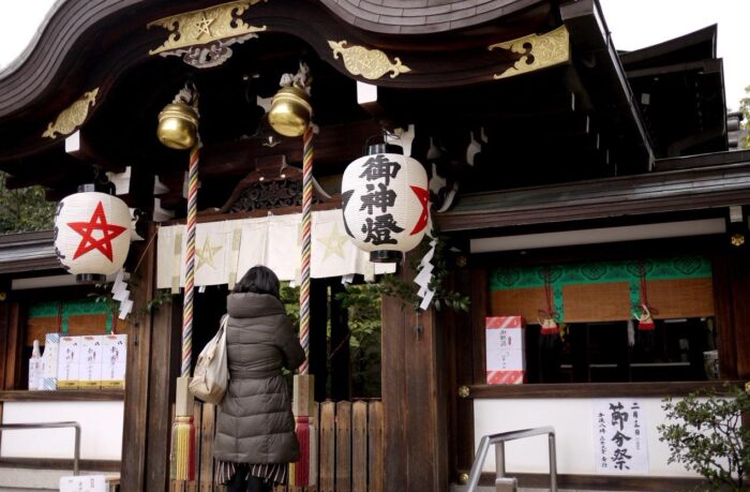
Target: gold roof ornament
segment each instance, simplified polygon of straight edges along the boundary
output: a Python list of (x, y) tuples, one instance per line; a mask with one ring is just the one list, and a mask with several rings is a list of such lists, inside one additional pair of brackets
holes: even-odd
[(60, 135), (66, 136), (71, 134), (79, 127), (83, 124), (88, 116), (89, 109), (96, 104), (96, 98), (99, 91), (99, 87), (85, 93), (77, 100), (59, 114), (54, 122), (50, 122), (41, 137), (45, 137), (55, 139)]
[(378, 50), (365, 48), (357, 45), (346, 47), (343, 46), (349, 42), (345, 40), (336, 42), (329, 40), (328, 43), (332, 50), (334, 59), (339, 59), (339, 55), (342, 55), (345, 67), (352, 75), (359, 76), (369, 80), (376, 80), (391, 71), (390, 77), (394, 78), (401, 74), (410, 72), (411, 68), (403, 64), (399, 57), (395, 57), (393, 63), (384, 52)]
[(542, 34), (532, 34), (505, 42), (490, 45), (487, 50), (502, 49), (523, 55), (514, 65), (500, 74), (494, 74), (494, 79), (506, 78), (524, 73), (538, 70), (570, 61), (570, 54), (569, 33), (567, 28), (563, 25), (550, 32)]
[(146, 27), (160, 26), (170, 31), (167, 41), (157, 48), (149, 51), (149, 55), (182, 56), (185, 62), (198, 68), (206, 68), (220, 65), (232, 55), (230, 45), (258, 37), (256, 33), (266, 31), (268, 26), (257, 27), (247, 24), (242, 18), (242, 14), (251, 6), (266, 0), (239, 0), (199, 10), (182, 13), (150, 22)]

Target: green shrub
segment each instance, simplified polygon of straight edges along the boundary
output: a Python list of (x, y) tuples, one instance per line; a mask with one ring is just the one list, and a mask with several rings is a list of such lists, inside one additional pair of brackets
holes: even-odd
[(742, 415), (750, 411), (750, 395), (736, 387), (732, 387), (724, 394), (718, 395), (714, 393), (700, 392), (692, 393), (683, 399), (674, 402), (671, 397), (664, 400), (663, 408), (670, 423), (659, 425), (660, 441), (668, 443), (671, 455), (667, 463), (681, 463), (689, 470), (697, 472), (707, 479), (711, 490), (724, 490), (741, 491), (747, 481), (746, 473), (750, 470), (750, 429), (742, 427)]

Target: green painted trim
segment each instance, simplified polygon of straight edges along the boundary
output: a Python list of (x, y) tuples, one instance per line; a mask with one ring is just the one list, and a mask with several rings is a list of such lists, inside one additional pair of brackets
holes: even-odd
[(36, 303), (29, 306), (29, 318), (49, 317), (53, 317), (57, 318), (59, 311), (59, 302), (45, 302), (43, 303)]
[(113, 324), (112, 314), (105, 303), (97, 302), (93, 299), (85, 299), (83, 300), (70, 301), (62, 303), (62, 312), (60, 312), (60, 303), (56, 302), (50, 302), (36, 303), (29, 306), (29, 318), (50, 317), (56, 318), (61, 314), (61, 323), (60, 330), (63, 335), (67, 335), (69, 331), (69, 316), (82, 315), (107, 315), (107, 321), (106, 328), (108, 333), (111, 333)]
[[(527, 288), (545, 288), (545, 271), (549, 271), (553, 296), (554, 307), (557, 321), (564, 319), (563, 287), (573, 285), (628, 282), (629, 286), (630, 300), (632, 306), (638, 306), (640, 302), (641, 261), (602, 262), (516, 268), (516, 267), (497, 268), (490, 273), (490, 291), (513, 290)], [(643, 265), (647, 280), (666, 280), (708, 278), (712, 276), (711, 263), (708, 258), (697, 256), (683, 256), (667, 259), (643, 259)]]

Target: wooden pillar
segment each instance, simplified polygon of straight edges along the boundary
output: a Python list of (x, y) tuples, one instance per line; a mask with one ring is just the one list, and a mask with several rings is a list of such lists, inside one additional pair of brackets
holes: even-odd
[(729, 347), (734, 348), (736, 360), (736, 375), (741, 379), (750, 379), (750, 304), (748, 300), (750, 296), (750, 256), (746, 253), (732, 257), (732, 268), (731, 268), (733, 292), (732, 301), (732, 312), (734, 324), (733, 329), (733, 340), (727, 340)]
[(331, 341), (331, 397), (334, 401), (349, 400), (351, 396), (351, 372), (350, 363), (349, 332), (347, 310), (342, 307), (342, 301), (336, 299), (336, 294), (344, 292), (345, 288), (340, 282), (340, 278), (334, 278), (330, 285), (330, 305)]
[(4, 278), (0, 282), (0, 293), (2, 293), (2, 300), (0, 300), (0, 361), (0, 390), (14, 389), (7, 385), (6, 377), (10, 372), (7, 366), (10, 359), (9, 351), (12, 346), (12, 331), (18, 329), (12, 325), (12, 312), (17, 305), (12, 301), (9, 280)]
[(315, 400), (322, 403), (326, 398), (326, 384), (328, 376), (327, 361), (327, 291), (327, 285), (325, 279), (312, 279), (310, 291), (310, 344), (309, 357), (310, 363), (309, 368), (310, 372), (315, 378)]
[[(177, 378), (180, 374), (180, 368), (182, 341), (181, 337), (182, 307), (181, 298), (176, 298), (172, 303), (159, 307), (153, 315), (150, 356), (148, 411), (147, 426), (148, 430), (146, 478), (146, 490), (167, 490), (170, 472), (170, 457), (171, 431), (173, 420), (173, 406)], [(202, 347), (194, 348), (195, 355)], [(195, 423), (200, 427), (200, 422)]]
[[(382, 394), (385, 432), (384, 489), (390, 491), (419, 492), (428, 491), (443, 492), (449, 489), (447, 447), (447, 403), (443, 382), (444, 355), (436, 327), (436, 320), (432, 309), (418, 315), (411, 306), (405, 306), (401, 300), (385, 296), (382, 306)], [(405, 281), (411, 281), (413, 274), (400, 272)]]
[(733, 266), (728, 256), (724, 255), (717, 255), (712, 262), (713, 290), (715, 305), (715, 319), (718, 338), (717, 342), (720, 368), (720, 378), (725, 379), (737, 379), (737, 369), (736, 352), (733, 347), (735, 321), (733, 301), (733, 291), (734, 293), (732, 270)]
[[(473, 437), (474, 427), (473, 400), (459, 395), (459, 388), (483, 383), (483, 380), (475, 380), (474, 344), (480, 342), (469, 331), (474, 321), (483, 327), (487, 301), (486, 270), (461, 268), (453, 271), (451, 276), (452, 288), (463, 295), (469, 295), (471, 300), (470, 312), (458, 312), (448, 309), (445, 313), (441, 313), (439, 330), (446, 333), (447, 339), (445, 345), (449, 363), (445, 365), (449, 371), (447, 391), (450, 403), (449, 434), (450, 477), (451, 482), (460, 483), (462, 479), (461, 475), (469, 471), (473, 462), (475, 446)], [(476, 312), (476, 319), (471, 315)]]
[(169, 471), (169, 443), (172, 419), (172, 403), (174, 399), (174, 385), (179, 369), (181, 304), (176, 296), (172, 303), (163, 305), (150, 314), (144, 311), (148, 301), (154, 297), (154, 290), (156, 267), (156, 241), (148, 241), (157, 230), (152, 224), (147, 231), (149, 236), (136, 253), (135, 257), (140, 259), (139, 271), (132, 273), (131, 297), (134, 301), (133, 327), (128, 342), (128, 354), (125, 399), (121, 483), (121, 490), (167, 490)]
[[(121, 478), (121, 490), (146, 490), (145, 485), (148, 428), (147, 427), (150, 356), (152, 324), (151, 316), (145, 316), (134, 322), (128, 342), (124, 412)], [(141, 278), (137, 285), (131, 285), (131, 298), (134, 302), (134, 309), (140, 309), (153, 295), (153, 279), (156, 259), (155, 244), (144, 252), (145, 244), (135, 253), (139, 257), (144, 254), (138, 271), (131, 273)], [(156, 229), (152, 225), (149, 229), (149, 234), (154, 234)]]

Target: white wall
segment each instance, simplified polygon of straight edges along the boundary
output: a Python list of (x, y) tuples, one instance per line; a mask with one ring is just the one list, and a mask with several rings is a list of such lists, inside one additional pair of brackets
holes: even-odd
[[(558, 474), (596, 474), (595, 462), (594, 417), (591, 399), (564, 398), (560, 399), (474, 399), (475, 441), (477, 447), (484, 435), (543, 426), (553, 426), (556, 434)], [(655, 427), (665, 421), (660, 398), (637, 398), (646, 415), (646, 429), (648, 440), (649, 475), (692, 477), (699, 475), (685, 471), (680, 464), (667, 465), (669, 450), (667, 445), (658, 440), (659, 435)], [(507, 472), (530, 473), (548, 473), (547, 436), (539, 436), (507, 443), (505, 449)], [(491, 446), (483, 471), (495, 472), (494, 446)]]
[[(81, 426), (81, 459), (121, 460), (124, 403), (120, 401), (67, 402), (7, 401), (3, 403), (2, 423), (30, 423), (68, 421), (78, 421)], [(72, 459), (74, 454), (74, 440), (75, 432), (73, 428), (60, 429), (21, 430), (3, 431), (0, 443), (0, 456), (5, 457)]]

